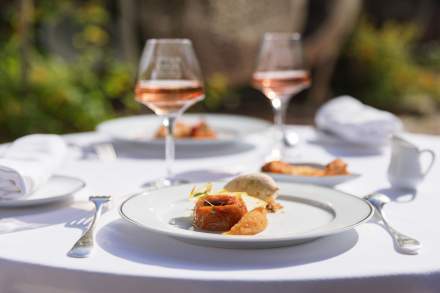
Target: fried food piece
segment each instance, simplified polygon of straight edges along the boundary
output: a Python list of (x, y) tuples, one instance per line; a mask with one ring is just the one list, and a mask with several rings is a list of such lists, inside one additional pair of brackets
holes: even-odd
[(210, 128), (206, 122), (202, 121), (199, 122), (192, 127), (190, 136), (193, 138), (198, 139), (212, 139), (216, 138), (216, 133)]
[(229, 235), (253, 235), (257, 234), (261, 232), (266, 228), (268, 223), (267, 216), (267, 212), (265, 208), (261, 207), (257, 207), (243, 216), (240, 221), (231, 228), (226, 234)]
[(229, 195), (206, 195), (198, 199), (195, 206), (193, 218), (193, 226), (199, 229), (211, 231), (227, 231), (238, 222), (248, 212), (244, 202), (240, 197)]
[(285, 162), (279, 161), (271, 161), (262, 166), (262, 171), (264, 172), (284, 174), (303, 176), (324, 176), (324, 171), (321, 169), (315, 168), (308, 166), (297, 166), (289, 164)]
[[(174, 137), (177, 138), (186, 138), (191, 136), (192, 128), (188, 124), (181, 122), (176, 122), (174, 129)], [(155, 138), (165, 138), (166, 136), (167, 131), (165, 127), (161, 126), (157, 131), (155, 134)]]
[(274, 180), (269, 176), (265, 174), (259, 173), (252, 173), (238, 176), (233, 179), (227, 183), (224, 187), (227, 190), (233, 192), (245, 192), (249, 195), (260, 199), (268, 203), (269, 202), (276, 199), (277, 195), (277, 192), (279, 189)]
[(269, 162), (262, 166), (262, 171), (264, 172), (284, 174), (290, 175), (305, 176), (328, 176), (345, 175), (350, 174), (347, 169), (347, 164), (340, 159), (336, 159), (326, 165), (324, 169), (309, 166), (288, 164), (288, 163), (280, 161), (273, 161)]
[(347, 169), (347, 164), (343, 161), (340, 159), (336, 159), (326, 165), (324, 170), (325, 176), (343, 175), (347, 175), (350, 174)]
[(289, 164), (285, 162), (279, 161), (271, 161), (269, 162), (268, 162), (262, 166), (261, 171), (266, 172), (273, 173), (286, 174), (290, 174), (292, 169), (292, 166)]

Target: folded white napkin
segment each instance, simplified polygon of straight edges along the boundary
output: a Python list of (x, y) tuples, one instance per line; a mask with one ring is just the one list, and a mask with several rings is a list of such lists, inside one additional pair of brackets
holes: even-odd
[(63, 160), (67, 152), (67, 148), (65, 143), (58, 135), (34, 134), (17, 139), (0, 157), (0, 198), (13, 198), (30, 194), (47, 181)]
[(402, 123), (396, 116), (388, 112), (376, 109), (367, 105), (363, 104), (351, 96), (340, 96), (329, 101), (322, 106), (318, 111), (315, 117), (316, 126), (321, 130), (327, 131), (349, 142), (359, 144), (375, 146), (380, 146), (386, 144), (389, 140), (391, 135), (402, 130)]

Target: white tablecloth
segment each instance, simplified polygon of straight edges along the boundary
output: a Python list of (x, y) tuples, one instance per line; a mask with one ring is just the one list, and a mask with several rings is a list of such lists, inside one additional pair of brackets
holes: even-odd
[[(440, 164), (435, 165), (413, 200), (389, 188), (386, 178), (386, 170), (389, 158), (388, 149), (382, 154), (369, 153), (356, 148), (317, 144), (311, 127), (295, 127), (303, 142), (296, 148), (290, 150), (287, 155), (298, 160), (325, 162), (339, 156), (348, 162), (351, 169), (362, 174), (362, 178), (336, 187), (359, 196), (380, 190), (396, 200), (385, 208), (394, 226), (424, 243), (420, 255), (411, 256), (399, 254), (394, 249), (390, 236), (376, 223), (367, 223), (353, 230), (294, 247), (260, 250), (235, 250), (195, 246), (162, 236), (149, 233), (125, 222), (118, 215), (117, 206), (123, 197), (142, 188), (143, 183), (164, 174), (163, 164), (158, 154), (147, 150), (121, 151), (119, 160), (104, 162), (86, 154), (78, 159), (78, 150), (73, 151), (71, 158), (60, 170), (61, 174), (79, 177), (87, 182), (87, 188), (76, 195), (75, 202), (25, 209), (0, 209), (0, 292), (212, 292), (400, 292), (440, 292), (440, 235), (438, 226), (440, 222)], [(263, 160), (269, 148), (264, 137), (254, 137), (249, 140), (253, 147), (233, 150), (234, 154), (224, 151), (221, 156), (204, 157), (201, 151), (185, 153), (178, 150), (177, 173), (189, 170), (212, 169), (239, 171), (255, 169)], [(116, 198), (112, 208), (103, 216), (97, 235), (97, 246), (94, 255), (87, 259), (67, 258), (66, 253), (81, 234), (82, 228), (78, 220), (91, 215), (92, 206), (85, 199), (92, 194), (110, 194)], [(440, 154), (440, 138), (426, 135), (412, 135), (419, 145), (431, 148)], [(93, 133), (68, 136), (69, 141), (84, 145), (106, 138)]]

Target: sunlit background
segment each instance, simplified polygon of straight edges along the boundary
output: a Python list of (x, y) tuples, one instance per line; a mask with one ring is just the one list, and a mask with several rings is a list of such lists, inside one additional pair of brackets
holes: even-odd
[(293, 99), (288, 111), (288, 123), (312, 124), (315, 110), (325, 101), (339, 94), (350, 94), (370, 105), (397, 113), (403, 120), (408, 130), (440, 134), (440, 2), (435, 0), (371, 0), (367, 1), (355, 0), (172, 0), (164, 1), (142, 0), (80, 1), (21, 0), (0, 2), (0, 141), (8, 141), (28, 133), (41, 132), (64, 133), (93, 130), (97, 123), (113, 117), (144, 113), (148, 111), (133, 101), (134, 82), (140, 53), (146, 38), (184, 37), (192, 39), (204, 73), (207, 99), (191, 108), (188, 112), (220, 112), (250, 115), (270, 120), (272, 115), (269, 103), (262, 94), (250, 87), (250, 79), (261, 35), (267, 31), (298, 31), (303, 33), (308, 65), (312, 73), (313, 86)]

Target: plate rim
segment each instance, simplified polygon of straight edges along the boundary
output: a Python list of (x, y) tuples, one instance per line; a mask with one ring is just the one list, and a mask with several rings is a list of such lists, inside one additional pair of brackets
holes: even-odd
[[(368, 214), (357, 222), (341, 228), (331, 230), (324, 233), (308, 232), (310, 233), (301, 233), (294, 237), (290, 236), (266, 238), (261, 238), (257, 239), (243, 235), (239, 235), (232, 237), (223, 237), (207, 238), (202, 235), (194, 234), (188, 234), (184, 235), (176, 234), (168, 230), (156, 229), (143, 225), (127, 216), (123, 210), (125, 204), (130, 200), (136, 197), (144, 195), (147, 196), (150, 192), (156, 190), (146, 190), (134, 193), (123, 201), (119, 206), (118, 211), (121, 218), (147, 231), (163, 235), (184, 241), (190, 241), (192, 240), (201, 241), (205, 243), (210, 242), (232, 243), (233, 244), (253, 243), (257, 242), (260, 243), (289, 242), (313, 239), (340, 233), (354, 228), (359, 225), (368, 221), (373, 216), (374, 210), (371, 204), (367, 201), (352, 194), (336, 189), (314, 184), (293, 183), (285, 182), (280, 182), (283, 184), (288, 184), (299, 185), (322, 189), (327, 189), (339, 192), (364, 203), (369, 209)], [(173, 186), (162, 188), (163, 189), (167, 189), (173, 187)], [(219, 183), (223, 181), (215, 181)], [(221, 236), (216, 234), (212, 235)]]
[(58, 194), (50, 197), (44, 198), (30, 199), (25, 196), (20, 199), (16, 199), (0, 200), (0, 208), (11, 208), (31, 206), (38, 205), (48, 204), (63, 200), (72, 196), (77, 192), (86, 187), (86, 183), (83, 179), (76, 177), (65, 175), (55, 174), (51, 176), (51, 178), (55, 177), (66, 178), (75, 180), (81, 184), (72, 191), (67, 194)]

